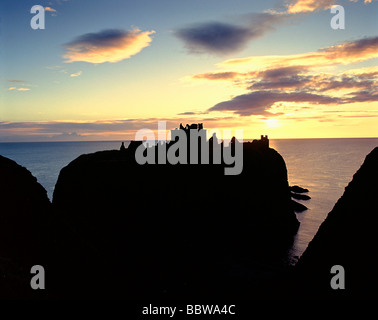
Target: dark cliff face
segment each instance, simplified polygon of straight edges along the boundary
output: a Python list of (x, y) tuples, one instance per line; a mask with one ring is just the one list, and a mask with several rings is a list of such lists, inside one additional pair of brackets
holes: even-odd
[[(300, 275), (303, 296), (308, 297), (335, 298), (377, 298), (378, 276), (376, 272), (378, 260), (378, 240), (377, 236), (378, 216), (378, 148), (375, 148), (366, 158), (363, 164), (346, 188), (344, 193), (320, 227), (317, 233), (302, 256), (297, 265), (297, 270)], [(344, 267), (345, 273), (345, 290), (331, 290), (330, 281), (334, 274), (330, 273), (331, 267), (335, 265), (340, 265)]]
[[(250, 144), (244, 144), (244, 170), (240, 176), (224, 176), (223, 166), (187, 166), (137, 165), (134, 160), (134, 150), (108, 151), (81, 156), (62, 170), (55, 190), (53, 207), (49, 202), (46, 193), (29, 171), (10, 160), (0, 156), (0, 195), (1, 203), (0, 220), (0, 297), (13, 298), (89, 298), (93, 297), (120, 298), (237, 298), (377, 298), (378, 277), (375, 272), (378, 259), (378, 242), (376, 236), (378, 205), (378, 147), (370, 153), (321, 227), (293, 271), (270, 275), (273, 269), (265, 266), (278, 264), (299, 226), (291, 207), (286, 168), (283, 159), (275, 150)], [(48, 291), (34, 291), (30, 289), (31, 267), (37, 264), (45, 266), (48, 282)], [(330, 281), (333, 276), (330, 271), (335, 264), (345, 268), (345, 290), (331, 290)]]
[(46, 244), (48, 241), (47, 231), (48, 217), (51, 207), (46, 191), (37, 181), (28, 170), (22, 167), (13, 161), (4, 157), (0, 156), (0, 297), (28, 297), (34, 294), (30, 286), (30, 281), (31, 277), (30, 270), (33, 265), (43, 265), (46, 261), (44, 258), (46, 250)]
[[(244, 167), (241, 175), (225, 177), (223, 165), (140, 165), (135, 162), (135, 150), (107, 151), (81, 156), (62, 169), (54, 192), (53, 205), (56, 213), (70, 232), (69, 238), (63, 229), (60, 237), (61, 245), (60, 264), (65, 274), (77, 274), (77, 295), (86, 294), (126, 297), (169, 297), (173, 298), (231, 296), (244, 295), (242, 287), (247, 285), (234, 269), (256, 257), (263, 261), (279, 259), (290, 244), (299, 224), (290, 204), (290, 193), (288, 187), (286, 167), (283, 159), (275, 150), (246, 143), (244, 147)], [(64, 277), (60, 279), (64, 288), (65, 282)]]

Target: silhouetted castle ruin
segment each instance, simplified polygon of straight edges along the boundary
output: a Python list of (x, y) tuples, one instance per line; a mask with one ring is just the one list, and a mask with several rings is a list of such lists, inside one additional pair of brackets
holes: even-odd
[[(163, 141), (158, 142), (156, 139), (156, 144), (150, 141), (145, 143), (145, 147), (156, 147), (159, 143), (161, 144), (165, 143), (168, 145), (170, 145), (178, 140), (178, 136), (177, 131), (182, 130), (185, 132), (187, 138), (188, 154), (190, 151), (190, 134), (191, 130), (198, 132), (198, 136), (199, 152), (200, 154), (200, 137), (206, 138), (207, 140), (206, 142), (210, 144), (210, 148), (214, 144), (223, 144), (222, 139), (218, 139), (215, 132), (208, 140), (207, 134), (207, 130), (203, 128), (203, 123), (185, 124), (185, 128), (181, 122), (179, 128), (171, 129), (171, 140)], [(246, 143), (251, 143), (254, 147), (265, 148), (269, 148), (269, 140), (268, 135), (261, 135), (261, 139), (255, 139), (251, 142), (243, 142)], [(127, 148), (131, 150), (136, 148), (144, 142), (132, 140)], [(236, 142), (236, 138), (234, 136), (231, 140), (231, 144), (234, 144)], [(120, 150), (124, 151), (125, 149), (123, 142)]]
[(180, 129), (185, 130), (183, 131), (189, 132), (190, 129), (198, 130), (198, 131), (203, 129), (203, 123), (194, 124), (188, 125), (190, 124), (186, 124), (186, 125), (184, 128), (181, 122), (180, 124)]
[[(190, 138), (190, 130), (195, 130), (199, 132), (200, 130), (204, 130), (203, 127), (203, 123), (193, 124), (186, 124), (186, 126), (184, 127), (181, 122), (179, 128), (175, 128), (174, 130), (171, 130), (171, 137), (177, 136), (176, 134), (178, 130), (182, 130), (185, 132), (188, 139)], [(171, 140), (174, 140), (172, 137)]]
[(269, 142), (268, 135), (261, 135), (261, 139), (259, 140), (253, 140), (252, 144), (258, 146), (266, 148), (269, 148)]
[[(203, 123), (193, 124), (186, 124), (185, 128), (181, 122), (179, 128), (175, 128), (174, 130), (171, 130), (171, 136), (174, 136), (174, 133), (178, 130), (184, 130), (184, 131), (189, 139), (190, 136), (190, 130), (196, 130), (198, 131), (203, 130), (207, 131), (207, 130), (203, 128)], [(255, 139), (252, 143), (257, 146), (268, 148), (269, 148), (269, 140), (268, 135), (261, 135), (261, 139), (259, 140)], [(218, 143), (218, 138), (217, 138), (215, 133), (213, 133), (212, 137), (208, 141), (212, 143), (214, 141)], [(233, 137), (231, 141), (231, 143), (235, 143), (235, 137)]]

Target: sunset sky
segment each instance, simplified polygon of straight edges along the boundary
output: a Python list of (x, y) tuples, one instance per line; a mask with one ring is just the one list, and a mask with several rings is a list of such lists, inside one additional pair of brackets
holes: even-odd
[[(231, 128), (244, 130), (244, 140), (266, 134), (273, 138), (378, 137), (378, 1), (350, 0), (269, 0), (263, 1), (241, 0), (50, 0), (1, 0), (0, 65), (0, 141), (128, 140), (134, 138), (136, 130), (143, 128), (156, 129), (158, 120), (167, 121), (167, 129), (172, 129), (182, 123), (203, 122), (206, 128)], [(340, 4), (345, 8), (345, 29), (332, 30), (330, 6)], [(45, 30), (32, 30), (30, 21), (34, 15), (29, 12), (36, 3), (45, 7)]]

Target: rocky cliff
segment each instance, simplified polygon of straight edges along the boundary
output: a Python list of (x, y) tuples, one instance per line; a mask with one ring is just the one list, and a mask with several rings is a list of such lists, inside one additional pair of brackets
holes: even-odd
[(37, 181), (28, 170), (11, 160), (4, 157), (0, 156), (0, 297), (13, 298), (19, 298), (38, 297), (41, 292), (37, 293), (32, 290), (30, 286), (30, 281), (32, 276), (30, 272), (33, 265), (46, 265), (46, 259), (45, 259), (49, 237), (47, 228), (51, 206), (45, 190)]
[(62, 269), (61, 285), (69, 292), (69, 284), (75, 281), (77, 294), (100, 296), (135, 297), (185, 298), (190, 297), (222, 297), (243, 295), (248, 289), (244, 269), (248, 269), (247, 265), (258, 261), (262, 264), (280, 261), (291, 243), (299, 225), (291, 204), (285, 161), (275, 150), (250, 143), (244, 143), (243, 150), (244, 167), (242, 174), (234, 176), (224, 176), (224, 165), (140, 165), (135, 162), (135, 150), (131, 148), (119, 151), (107, 151), (81, 156), (62, 169), (55, 190), (53, 200), (54, 210), (70, 233), (61, 232), (60, 256)]
[[(357, 171), (352, 180), (346, 188), (344, 193), (320, 227), (318, 231), (299, 261), (296, 268), (299, 275), (298, 294), (303, 297), (328, 298), (377, 298), (378, 278), (377, 272), (378, 254), (378, 238), (377, 234), (378, 218), (378, 148), (375, 148), (366, 158), (361, 168)], [(330, 283), (331, 279), (337, 274), (331, 274), (331, 267), (338, 264), (345, 269), (345, 289), (332, 290)]]

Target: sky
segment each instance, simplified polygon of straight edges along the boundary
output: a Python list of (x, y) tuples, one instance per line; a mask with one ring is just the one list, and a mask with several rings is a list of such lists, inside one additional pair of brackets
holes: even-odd
[[(207, 129), (243, 129), (243, 139), (252, 139), (266, 134), (275, 139), (296, 138), (378, 137), (378, 93), (377, 89), (378, 67), (378, 0), (268, 0), (264, 1), (240, 0), (49, 0), (2, 0), (0, 6), (0, 142), (35, 141), (108, 140), (134, 140), (136, 131), (143, 128), (157, 130), (159, 121), (165, 121), (168, 131), (182, 124), (202, 122)], [(30, 13), (33, 5), (41, 5), (45, 11), (44, 29), (33, 29), (30, 22), (38, 13)], [(341, 12), (331, 13), (332, 5), (342, 5), (345, 15), (345, 29), (332, 29), (331, 20)]]

